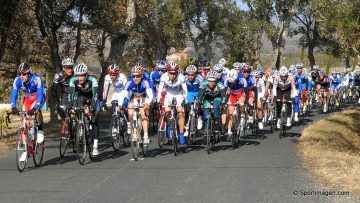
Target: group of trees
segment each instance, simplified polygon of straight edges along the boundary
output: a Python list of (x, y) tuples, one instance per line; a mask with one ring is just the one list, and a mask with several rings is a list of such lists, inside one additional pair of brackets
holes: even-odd
[[(10, 77), (15, 75), (15, 67), (22, 61), (29, 60), (40, 70), (46, 70), (47, 78), (51, 79), (54, 74), (61, 69), (61, 59), (65, 57), (71, 57), (76, 61), (84, 60), (80, 57), (88, 56), (99, 63), (104, 75), (107, 64), (118, 63), (127, 68), (135, 60), (142, 60), (149, 65), (155, 60), (164, 58), (170, 53), (182, 50), (189, 45), (194, 47), (196, 57), (211, 60), (216, 60), (214, 51), (218, 51), (231, 62), (235, 61), (248, 62), (254, 65), (261, 64), (260, 52), (264, 39), (268, 39), (272, 45), (274, 56), (271, 66), (279, 68), (282, 62), (286, 41), (290, 36), (301, 35), (299, 45), (307, 50), (307, 56), (312, 67), (315, 63), (314, 50), (319, 48), (332, 55), (345, 59), (346, 65), (350, 65), (350, 61), (355, 58), (359, 59), (360, 37), (360, 0), (242, 0), (243, 4), (247, 5), (247, 9), (240, 9), (236, 0), (117, 0), (1, 0), (0, 25), (0, 75)], [(100, 76), (100, 85), (104, 76)]]

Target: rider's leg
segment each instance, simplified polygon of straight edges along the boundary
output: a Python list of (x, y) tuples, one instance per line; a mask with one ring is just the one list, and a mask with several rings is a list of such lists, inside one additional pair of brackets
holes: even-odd
[(262, 102), (260, 98), (259, 98), (257, 102), (258, 116), (259, 125), (259, 129), (263, 129), (263, 122), (262, 124), (263, 115)]

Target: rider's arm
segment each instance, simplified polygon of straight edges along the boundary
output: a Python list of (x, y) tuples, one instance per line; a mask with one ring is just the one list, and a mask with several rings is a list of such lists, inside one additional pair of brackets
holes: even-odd
[(106, 103), (108, 95), (110, 85), (111, 81), (110, 76), (108, 75), (106, 75), (104, 80), (103, 91), (102, 100), (105, 104)]
[(98, 82), (95, 77), (89, 76), (89, 79), (92, 83), (91, 87), (92, 95), (92, 104), (95, 105), (97, 100), (98, 100)]
[[(153, 94), (153, 90), (151, 86), (149, 81), (148, 80), (144, 80), (144, 84), (143, 84), (146, 90), (145, 89), (146, 93), (146, 94), (149, 100), (147, 101), (151, 102), (152, 101), (154, 96)], [(150, 103), (147, 104), (150, 105)]]
[(75, 92), (75, 80), (77, 79), (76, 77), (72, 77), (70, 80), (69, 85), (69, 90), (68, 105), (70, 105), (71, 107), (73, 100), (73, 99)]
[(53, 81), (53, 83), (51, 87), (51, 93), (53, 97), (54, 98), (55, 98), (57, 103), (61, 103), (59, 102), (60, 100), (58, 93), (58, 89), (60, 81), (59, 82), (60, 77), (58, 73), (56, 74), (55, 75)]
[(35, 109), (39, 108), (39, 107), (43, 101), (44, 99), (44, 87), (41, 79), (40, 76), (38, 76), (34, 78), (37, 89), (37, 100), (34, 106), (33, 105), (33, 109)]
[(11, 95), (10, 100), (11, 108), (16, 108), (16, 102), (18, 94), (18, 91), (21, 85), (21, 81), (20, 77), (16, 77), (13, 83), (13, 86)]
[(164, 74), (160, 79), (160, 82), (157, 94), (157, 101), (159, 102), (161, 99), (162, 92), (164, 87), (164, 76), (163, 78)]

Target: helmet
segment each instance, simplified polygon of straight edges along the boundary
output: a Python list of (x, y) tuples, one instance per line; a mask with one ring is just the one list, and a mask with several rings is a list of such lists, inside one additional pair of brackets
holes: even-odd
[(276, 77), (280, 75), (278, 70), (274, 70), (273, 73), (273, 77)]
[(156, 63), (156, 66), (157, 70), (165, 70), (166, 68), (166, 62), (162, 60), (158, 60)]
[(230, 71), (227, 76), (227, 80), (231, 83), (235, 82), (238, 78), (238, 74), (236, 70), (234, 69), (230, 70)]
[(294, 69), (289, 69), (289, 73), (292, 75), (295, 75), (296, 74), (296, 70)]
[(320, 67), (318, 65), (314, 65), (313, 68), (313, 70), (320, 70)]
[(134, 66), (140, 66), (144, 68), (145, 66), (143, 62), (142, 61), (139, 61), (135, 62)]
[(166, 69), (167, 67), (167, 71), (173, 73), (177, 73), (179, 71), (179, 67), (178, 64), (174, 63), (176, 62), (172, 62), (168, 64), (167, 63)]
[(256, 69), (255, 71), (251, 72), (251, 75), (255, 77), (259, 75), (259, 73)]
[(200, 60), (198, 63), (198, 68), (203, 67), (210, 67), (210, 63), (206, 60)]
[(74, 69), (74, 74), (77, 75), (83, 75), (87, 74), (88, 70), (88, 69), (87, 65), (83, 63), (79, 63)]
[(288, 76), (289, 72), (287, 68), (284, 66), (280, 68), (279, 73), (280, 76)]
[(301, 63), (297, 63), (296, 65), (296, 69), (301, 69), (305, 66)]
[(252, 69), (252, 67), (246, 64), (245, 66), (244, 64), (243, 71), (251, 71)]
[(215, 71), (210, 71), (207, 75), (207, 80), (210, 81), (216, 81), (217, 79), (218, 73)]
[(257, 70), (259, 74), (263, 72), (263, 68), (262, 67), (258, 67)]
[(237, 69), (242, 67), (242, 64), (238, 62), (236, 62), (233, 64), (233, 68)]
[(196, 58), (190, 57), (192, 58), (189, 58), (187, 63), (189, 64), (187, 65), (197, 65), (198, 62)]
[(72, 59), (70, 58), (65, 58), (62, 62), (62, 66), (73, 67), (74, 63)]
[(220, 59), (218, 63), (222, 66), (225, 66), (227, 61), (225, 61), (227, 60), (223, 58), (221, 59)]
[(30, 71), (32, 67), (32, 65), (28, 63), (22, 63), (18, 66), (17, 71), (17, 72), (21, 74), (30, 73)]
[(190, 65), (186, 67), (186, 72), (189, 73), (196, 73), (197, 71), (197, 67), (194, 65)]
[(346, 70), (347, 72), (351, 72), (352, 70), (352, 68), (351, 67), (347, 67)]
[(110, 74), (118, 74), (119, 72), (119, 66), (117, 64), (113, 64), (107, 67), (107, 73)]
[(131, 73), (132, 71), (132, 75), (142, 75), (144, 72), (144, 68), (143, 67), (139, 65), (136, 65), (132, 68)]
[(224, 69), (222, 65), (220, 64), (215, 64), (213, 68), (214, 71), (219, 72), (223, 72)]

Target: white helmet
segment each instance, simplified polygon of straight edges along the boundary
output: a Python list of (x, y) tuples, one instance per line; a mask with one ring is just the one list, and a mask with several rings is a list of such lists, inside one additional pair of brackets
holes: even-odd
[(255, 77), (259, 75), (259, 72), (255, 70), (256, 71), (251, 72), (251, 75)]
[(207, 76), (207, 80), (210, 81), (216, 81), (217, 79), (218, 73), (214, 71), (209, 71), (211, 72), (208, 72)]
[(318, 65), (314, 65), (313, 68), (313, 70), (320, 70), (320, 67)]
[(280, 68), (279, 73), (280, 76), (288, 76), (289, 71), (288, 70), (285, 66), (284, 66)]
[(227, 61), (225, 61), (227, 60), (223, 58), (221, 59), (220, 59), (218, 63), (222, 66), (225, 66)]
[(72, 59), (70, 58), (65, 58), (62, 62), (62, 66), (73, 67), (74, 63)]
[(238, 78), (238, 74), (236, 70), (234, 69), (230, 70), (230, 71), (227, 76), (227, 80), (231, 83), (235, 82)]
[(233, 64), (233, 68), (238, 69), (236, 68), (241, 68), (242, 66), (242, 64), (238, 62), (236, 62)]
[(83, 63), (79, 63), (74, 69), (74, 74), (77, 75), (83, 75), (87, 74), (88, 70), (87, 65)]
[(196, 73), (197, 71), (197, 67), (194, 65), (190, 65), (186, 67), (186, 72), (189, 73)]
[(223, 72), (224, 69), (222, 65), (220, 64), (215, 64), (213, 68), (214, 71), (219, 72)]

